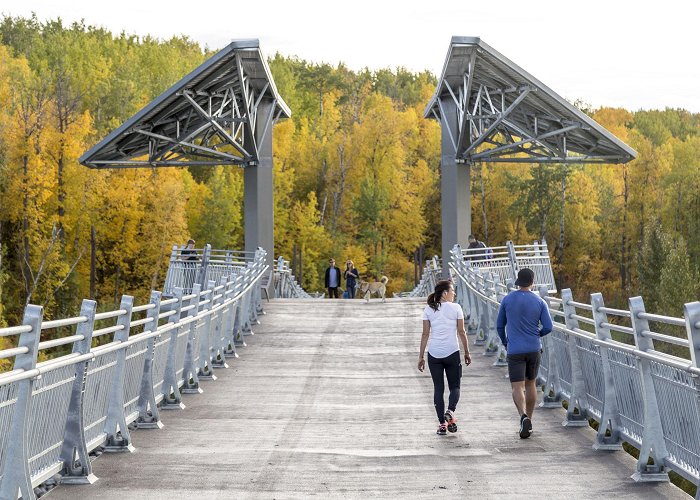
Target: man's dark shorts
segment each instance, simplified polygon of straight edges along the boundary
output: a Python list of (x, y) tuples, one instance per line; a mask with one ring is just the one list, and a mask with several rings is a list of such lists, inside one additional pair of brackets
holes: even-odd
[(540, 351), (535, 352), (514, 354), (507, 356), (509, 378), (511, 382), (521, 382), (525, 380), (536, 380), (540, 362)]

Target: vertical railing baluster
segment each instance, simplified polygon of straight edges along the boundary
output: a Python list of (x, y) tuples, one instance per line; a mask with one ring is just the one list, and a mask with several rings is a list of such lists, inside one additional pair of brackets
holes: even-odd
[[(198, 375), (198, 367), (195, 362), (198, 336), (197, 331), (197, 319), (189, 324), (189, 330), (185, 356), (183, 376), (184, 382), (181, 392), (187, 394), (200, 394), (204, 391), (200, 387)], [(196, 306), (189, 310), (187, 317), (197, 316), (200, 310), (201, 292), (201, 286), (197, 282), (192, 289), (192, 295), (194, 295), (189, 304)]]
[(213, 347), (212, 352), (212, 366), (215, 368), (227, 368), (230, 366), (226, 363), (225, 354), (226, 347), (224, 337), (224, 320), (225, 308), (221, 306), (226, 302), (226, 290), (227, 276), (221, 276), (218, 286), (222, 286), (220, 293), (221, 297), (216, 301), (215, 306), (220, 308), (215, 314), (212, 328), (213, 334), (212, 343)]
[[(554, 331), (542, 338), (543, 346), (543, 350), (546, 356), (547, 368), (547, 378), (544, 382), (544, 386), (543, 390), (544, 394), (543, 399), (539, 406), (543, 408), (561, 408), (563, 399), (559, 369), (559, 364), (555, 354), (555, 342), (553, 337)], [(549, 309), (552, 309), (549, 299), (549, 294), (546, 286), (539, 286), (539, 296), (546, 302)], [(554, 315), (549, 314), (553, 317), (554, 322)]]
[(208, 299), (201, 312), (206, 313), (203, 330), (199, 340), (200, 346), (200, 355), (198, 371), (197, 375), (200, 380), (215, 380), (218, 378), (213, 374), (212, 359), (212, 344), (211, 340), (212, 336), (212, 316), (210, 312), (213, 307), (215, 282), (211, 280), (207, 282), (207, 289), (211, 292), (207, 295)]
[[(84, 430), (84, 395), (88, 369), (90, 360), (83, 360), (76, 365), (75, 379), (71, 393), (60, 456), (64, 466), (61, 472), (61, 483), (68, 484), (93, 484), (97, 479), (92, 473), (91, 464), (88, 453)], [(76, 334), (83, 336), (83, 340), (76, 341), (73, 345), (73, 353), (84, 355), (90, 353), (94, 328), (94, 319), (96, 311), (96, 301), (84, 299), (81, 307), (80, 316), (85, 316), (88, 320), (77, 325)]]
[(484, 292), (486, 299), (483, 304), (486, 318), (485, 325), (486, 338), (484, 356), (494, 356), (497, 354), (500, 341), (496, 332), (495, 324), (496, 320), (492, 305), (488, 299), (496, 299), (496, 278), (494, 274), (489, 272), (486, 279)]
[[(607, 345), (600, 345), (599, 349), (603, 374), (604, 386), (604, 393), (603, 408), (601, 414), (601, 419), (593, 448), (603, 450), (622, 450), (622, 441), (620, 432), (621, 424), (614, 383), (609, 357), (609, 351)], [(602, 293), (592, 293), (591, 297), (592, 313), (595, 324), (596, 339), (606, 342), (612, 341), (610, 330), (606, 325), (608, 321), (607, 314), (599, 310), (604, 307)]]
[[(643, 402), (643, 411), (644, 417), (642, 442), (635, 474), (631, 477), (636, 481), (651, 482), (666, 482), (670, 480), (666, 471), (665, 460), (668, 456), (664, 438), (659, 406), (657, 400), (652, 374), (651, 360), (643, 357), (637, 357), (640, 374)], [(642, 351), (649, 351), (654, 349), (653, 340), (645, 336), (643, 332), (650, 331), (649, 322), (639, 316), (646, 311), (642, 297), (634, 297), (629, 299), (632, 327), (634, 331), (635, 346)], [(654, 461), (653, 465), (648, 465), (649, 457)]]
[(228, 358), (238, 358), (235, 343), (235, 324), (236, 310), (238, 302), (235, 299), (236, 287), (236, 276), (233, 274), (229, 276), (226, 286), (226, 294), (225, 298), (229, 303), (227, 310), (224, 324), (226, 344), (224, 354)]
[[(162, 389), (163, 398), (162, 405), (162, 409), (167, 410), (181, 410), (185, 408), (178, 386), (177, 369), (176, 362), (178, 343), (178, 338), (181, 326), (176, 326), (164, 334), (170, 336)], [(178, 300), (169, 307), (176, 312), (170, 316), (168, 321), (179, 325), (183, 303), (184, 290), (179, 287), (174, 290), (173, 296)]]
[[(155, 350), (156, 336), (151, 336), (148, 340), (148, 345), (146, 354), (144, 358), (144, 367), (139, 394), (139, 399), (137, 403), (138, 415), (136, 422), (136, 426), (140, 429), (145, 428), (156, 428), (160, 429), (164, 426), (161, 421), (153, 389), (153, 365)], [(158, 317), (160, 313), (161, 292), (157, 291), (151, 291), (150, 302), (153, 306), (147, 313), (147, 318), (151, 320), (144, 329), (144, 332), (155, 332), (158, 328)]]
[[(571, 392), (568, 403), (567, 408), (566, 418), (562, 425), (572, 427), (581, 427), (588, 426), (587, 415), (587, 399), (585, 386), (575, 336), (567, 333), (567, 346), (569, 354), (571, 366)], [(579, 328), (578, 320), (573, 317), (576, 313), (575, 307), (571, 304), (573, 297), (571, 289), (564, 289), (561, 293), (566, 328), (570, 330), (574, 330)]]
[[(113, 382), (110, 387), (107, 416), (105, 424), (106, 443), (103, 449), (107, 452), (130, 452), (134, 451), (124, 413), (124, 388), (126, 372), (126, 362), (127, 348), (121, 348), (116, 355), (117, 361)], [(123, 295), (119, 307), (127, 312), (119, 317), (116, 323), (123, 328), (115, 333), (113, 341), (124, 343), (128, 341), (134, 300), (132, 296)]]
[[(36, 498), (32, 488), (28, 454), (29, 428), (32, 392), (36, 376), (18, 381), (14, 409), (7, 439), (7, 446), (0, 484), (0, 498), (15, 500), (18, 496), (18, 492), (23, 499), (27, 500)], [(27, 352), (16, 355), (13, 369), (29, 372), (36, 368), (43, 315), (43, 307), (34, 305), (27, 305), (24, 312), (23, 325), (30, 326), (32, 330), (22, 333), (19, 337), (18, 348), (26, 348)]]

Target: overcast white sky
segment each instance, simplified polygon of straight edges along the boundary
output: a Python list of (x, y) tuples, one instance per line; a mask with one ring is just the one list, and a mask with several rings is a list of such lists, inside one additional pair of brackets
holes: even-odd
[(700, 113), (700, 3), (696, 0), (637, 1), (605, 0), (496, 0), (407, 0), (403, 1), (359, 0), (340, 2), (329, 0), (167, 1), (129, 0), (0, 0), (1, 14), (29, 16), (34, 11), (41, 20), (60, 17), (67, 22), (84, 19), (87, 24), (103, 26), (116, 33), (123, 31), (138, 35), (148, 34), (162, 38), (183, 34), (213, 49), (221, 48), (235, 38), (260, 38), (263, 53), (293, 55), (314, 62), (345, 63), (352, 69), (402, 66), (415, 71), (427, 69), (439, 76), (451, 36), (477, 36), (532, 74), (561, 95), (571, 100), (580, 99), (594, 106), (620, 106), (631, 110), (676, 107)]

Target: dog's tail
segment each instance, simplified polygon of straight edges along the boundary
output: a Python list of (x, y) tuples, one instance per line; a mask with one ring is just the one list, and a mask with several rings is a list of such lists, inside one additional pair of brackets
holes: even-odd
[(386, 276), (382, 276), (380, 280), (381, 283), (386, 284), (389, 280)]

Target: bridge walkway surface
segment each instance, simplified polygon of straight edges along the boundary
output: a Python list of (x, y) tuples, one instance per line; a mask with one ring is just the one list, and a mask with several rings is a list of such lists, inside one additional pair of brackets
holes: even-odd
[(92, 463), (98, 480), (94, 485), (60, 485), (45, 497), (50, 500), (85, 498), (95, 499), (288, 498), (434, 498), (452, 495), (492, 498), (540, 498), (544, 495), (559, 498), (691, 498), (671, 484), (635, 483), (631, 478), (636, 461), (624, 452), (593, 451), (594, 432), (591, 428), (563, 428), (564, 409), (537, 409), (533, 423), (535, 434), (524, 441), (517, 436), (517, 419), (504, 369), (491, 366), (494, 358), (482, 356), (482, 348), (471, 346), (475, 362), (464, 370), (458, 415), (460, 430), (455, 434), (437, 437), (430, 375), (416, 371), (424, 299), (390, 299), (386, 302), (353, 300), (279, 300), (264, 304), (267, 312), (238, 359), (229, 360), (230, 368), (217, 370), (218, 381), (203, 382), (204, 394), (183, 396), (187, 409), (162, 412), (163, 430), (136, 430), (132, 435), (135, 454), (104, 454)]

